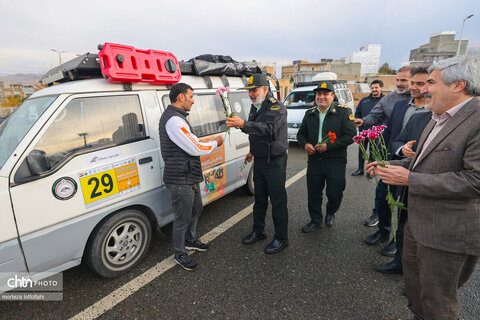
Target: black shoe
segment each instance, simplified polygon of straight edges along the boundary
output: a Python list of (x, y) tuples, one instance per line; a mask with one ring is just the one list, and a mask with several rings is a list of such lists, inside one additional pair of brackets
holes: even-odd
[(386, 274), (402, 274), (402, 265), (401, 263), (396, 261), (397, 260), (394, 260), (389, 263), (375, 266), (375, 270), (378, 272)]
[(378, 225), (379, 221), (379, 217), (374, 214), (373, 214), (364, 222), (364, 226), (365, 225), (369, 227), (373, 227), (377, 225)]
[(305, 233), (309, 233), (315, 230), (320, 227), (321, 227), (321, 223), (309, 222), (311, 223), (309, 223), (303, 227), (302, 227), (301, 231)]
[(380, 251), (381, 254), (385, 256), (394, 257), (397, 250), (396, 247), (396, 243), (392, 240), (387, 246), (383, 247)]
[(333, 224), (334, 220), (334, 216), (333, 214), (329, 215), (327, 214), (325, 218), (325, 223), (327, 227), (331, 227)]
[(276, 253), (281, 251), (283, 249), (289, 245), (288, 240), (282, 240), (274, 239), (264, 250), (265, 253), (270, 254)]
[(365, 174), (364, 173), (364, 171), (360, 169), (358, 169), (350, 174), (353, 176), (357, 176)]
[(192, 250), (199, 251), (204, 252), (202, 251), (207, 251), (209, 247), (208, 245), (203, 243), (197, 239), (198, 240), (196, 240), (192, 242), (185, 242), (185, 248), (188, 250)]
[(384, 235), (379, 231), (377, 231), (377, 232), (367, 237), (366, 242), (369, 245), (374, 245), (388, 241), (389, 237), (389, 235)]
[(254, 231), (250, 233), (250, 234), (243, 238), (243, 240), (242, 240), (244, 244), (252, 244), (264, 239), (267, 237), (267, 236), (264, 230), (260, 234)]
[(182, 267), (186, 270), (190, 271), (195, 269), (197, 267), (197, 263), (187, 254), (186, 253), (182, 253), (182, 254), (175, 255), (174, 259), (175, 263), (179, 264)]

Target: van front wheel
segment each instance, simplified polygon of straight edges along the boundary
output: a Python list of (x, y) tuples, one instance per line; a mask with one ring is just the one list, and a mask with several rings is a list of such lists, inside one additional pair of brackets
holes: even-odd
[(143, 258), (147, 251), (150, 244), (152, 234), (150, 221), (146, 216), (139, 211), (128, 209), (120, 212), (109, 217), (95, 228), (88, 242), (84, 258), (86, 263), (92, 271), (104, 277), (111, 278), (117, 277), (129, 271)]

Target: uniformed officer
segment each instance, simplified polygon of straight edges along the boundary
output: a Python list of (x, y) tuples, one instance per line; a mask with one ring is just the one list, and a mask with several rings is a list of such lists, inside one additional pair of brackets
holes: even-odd
[(252, 232), (242, 239), (244, 244), (252, 244), (267, 237), (264, 228), (269, 195), (272, 206), (272, 214), (275, 230), (273, 241), (265, 249), (265, 253), (275, 253), (280, 251), (288, 245), (287, 225), (288, 221), (287, 198), (285, 186), (288, 142), (287, 137), (287, 111), (283, 104), (275, 99), (268, 89), (268, 82), (264, 74), (254, 74), (249, 78), (247, 87), (252, 104), (247, 122), (237, 116), (227, 119), (227, 127), (237, 127), (249, 135), (250, 151), (244, 160), (251, 162), (254, 158), (254, 175), (255, 201), (253, 212), (254, 223)]
[[(308, 155), (307, 178), (308, 200), (308, 209), (311, 221), (301, 229), (306, 233), (311, 232), (322, 225), (322, 195), (326, 182), (326, 194), (327, 198), (325, 224), (330, 227), (333, 223), (335, 214), (341, 203), (345, 186), (345, 173), (347, 158), (347, 146), (353, 143), (352, 137), (357, 133), (354, 121), (354, 116), (351, 109), (334, 101), (334, 85), (329, 81), (322, 81), (315, 90), (315, 106), (306, 112), (297, 135), (298, 142), (305, 150)], [(322, 143), (328, 136), (330, 140)]]

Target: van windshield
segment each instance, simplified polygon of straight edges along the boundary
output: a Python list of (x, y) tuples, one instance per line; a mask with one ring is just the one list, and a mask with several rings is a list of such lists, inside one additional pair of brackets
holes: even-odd
[(3, 122), (0, 125), (0, 170), (23, 138), (43, 113), (53, 102), (58, 96), (48, 96), (46, 97), (35, 98), (26, 100), (22, 105)]
[(288, 95), (284, 103), (288, 110), (289, 109), (307, 109), (313, 107), (315, 100), (315, 93), (312, 91), (300, 91), (298, 92), (293, 92)]

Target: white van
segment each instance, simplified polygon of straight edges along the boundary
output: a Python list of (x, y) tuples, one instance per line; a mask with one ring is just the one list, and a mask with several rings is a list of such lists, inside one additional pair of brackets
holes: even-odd
[[(306, 110), (312, 107), (315, 101), (315, 93), (313, 91), (321, 81), (319, 80), (306, 83), (300, 83), (296, 89), (295, 89), (285, 98), (284, 103), (288, 111), (288, 141), (297, 142), (297, 133), (305, 114)], [(341, 104), (346, 104), (351, 110), (355, 110), (353, 96), (347, 85), (346, 81), (331, 80), (334, 86), (336, 99)]]
[[(83, 261), (95, 272), (106, 277), (118, 276), (132, 269), (142, 258), (149, 247), (152, 231), (173, 221), (173, 214), (170, 199), (162, 178), (164, 163), (161, 156), (158, 127), (161, 114), (169, 104), (169, 86), (139, 83), (128, 86), (110, 83), (101, 78), (67, 82), (40, 90), (32, 95), (0, 127), (0, 283), (4, 284), (6, 279), (17, 273), (27, 272), (34, 281), (77, 265)], [(235, 90), (245, 86), (245, 77), (196, 76), (188, 74), (180, 79), (194, 88), (194, 103), (189, 119), (195, 134), (205, 141), (213, 139), (218, 135), (224, 135), (225, 143), (214, 152), (201, 158), (205, 180), (201, 187), (203, 205), (244, 186), (253, 194), (253, 175), (250, 163), (245, 166), (244, 159), (249, 150), (248, 136), (234, 127), (225, 135), (225, 115), (221, 99), (215, 95), (216, 88), (228, 84), (232, 89), (229, 99), (234, 113), (246, 120), (251, 104), (247, 90)], [(2, 286), (1, 292), (9, 289)]]

